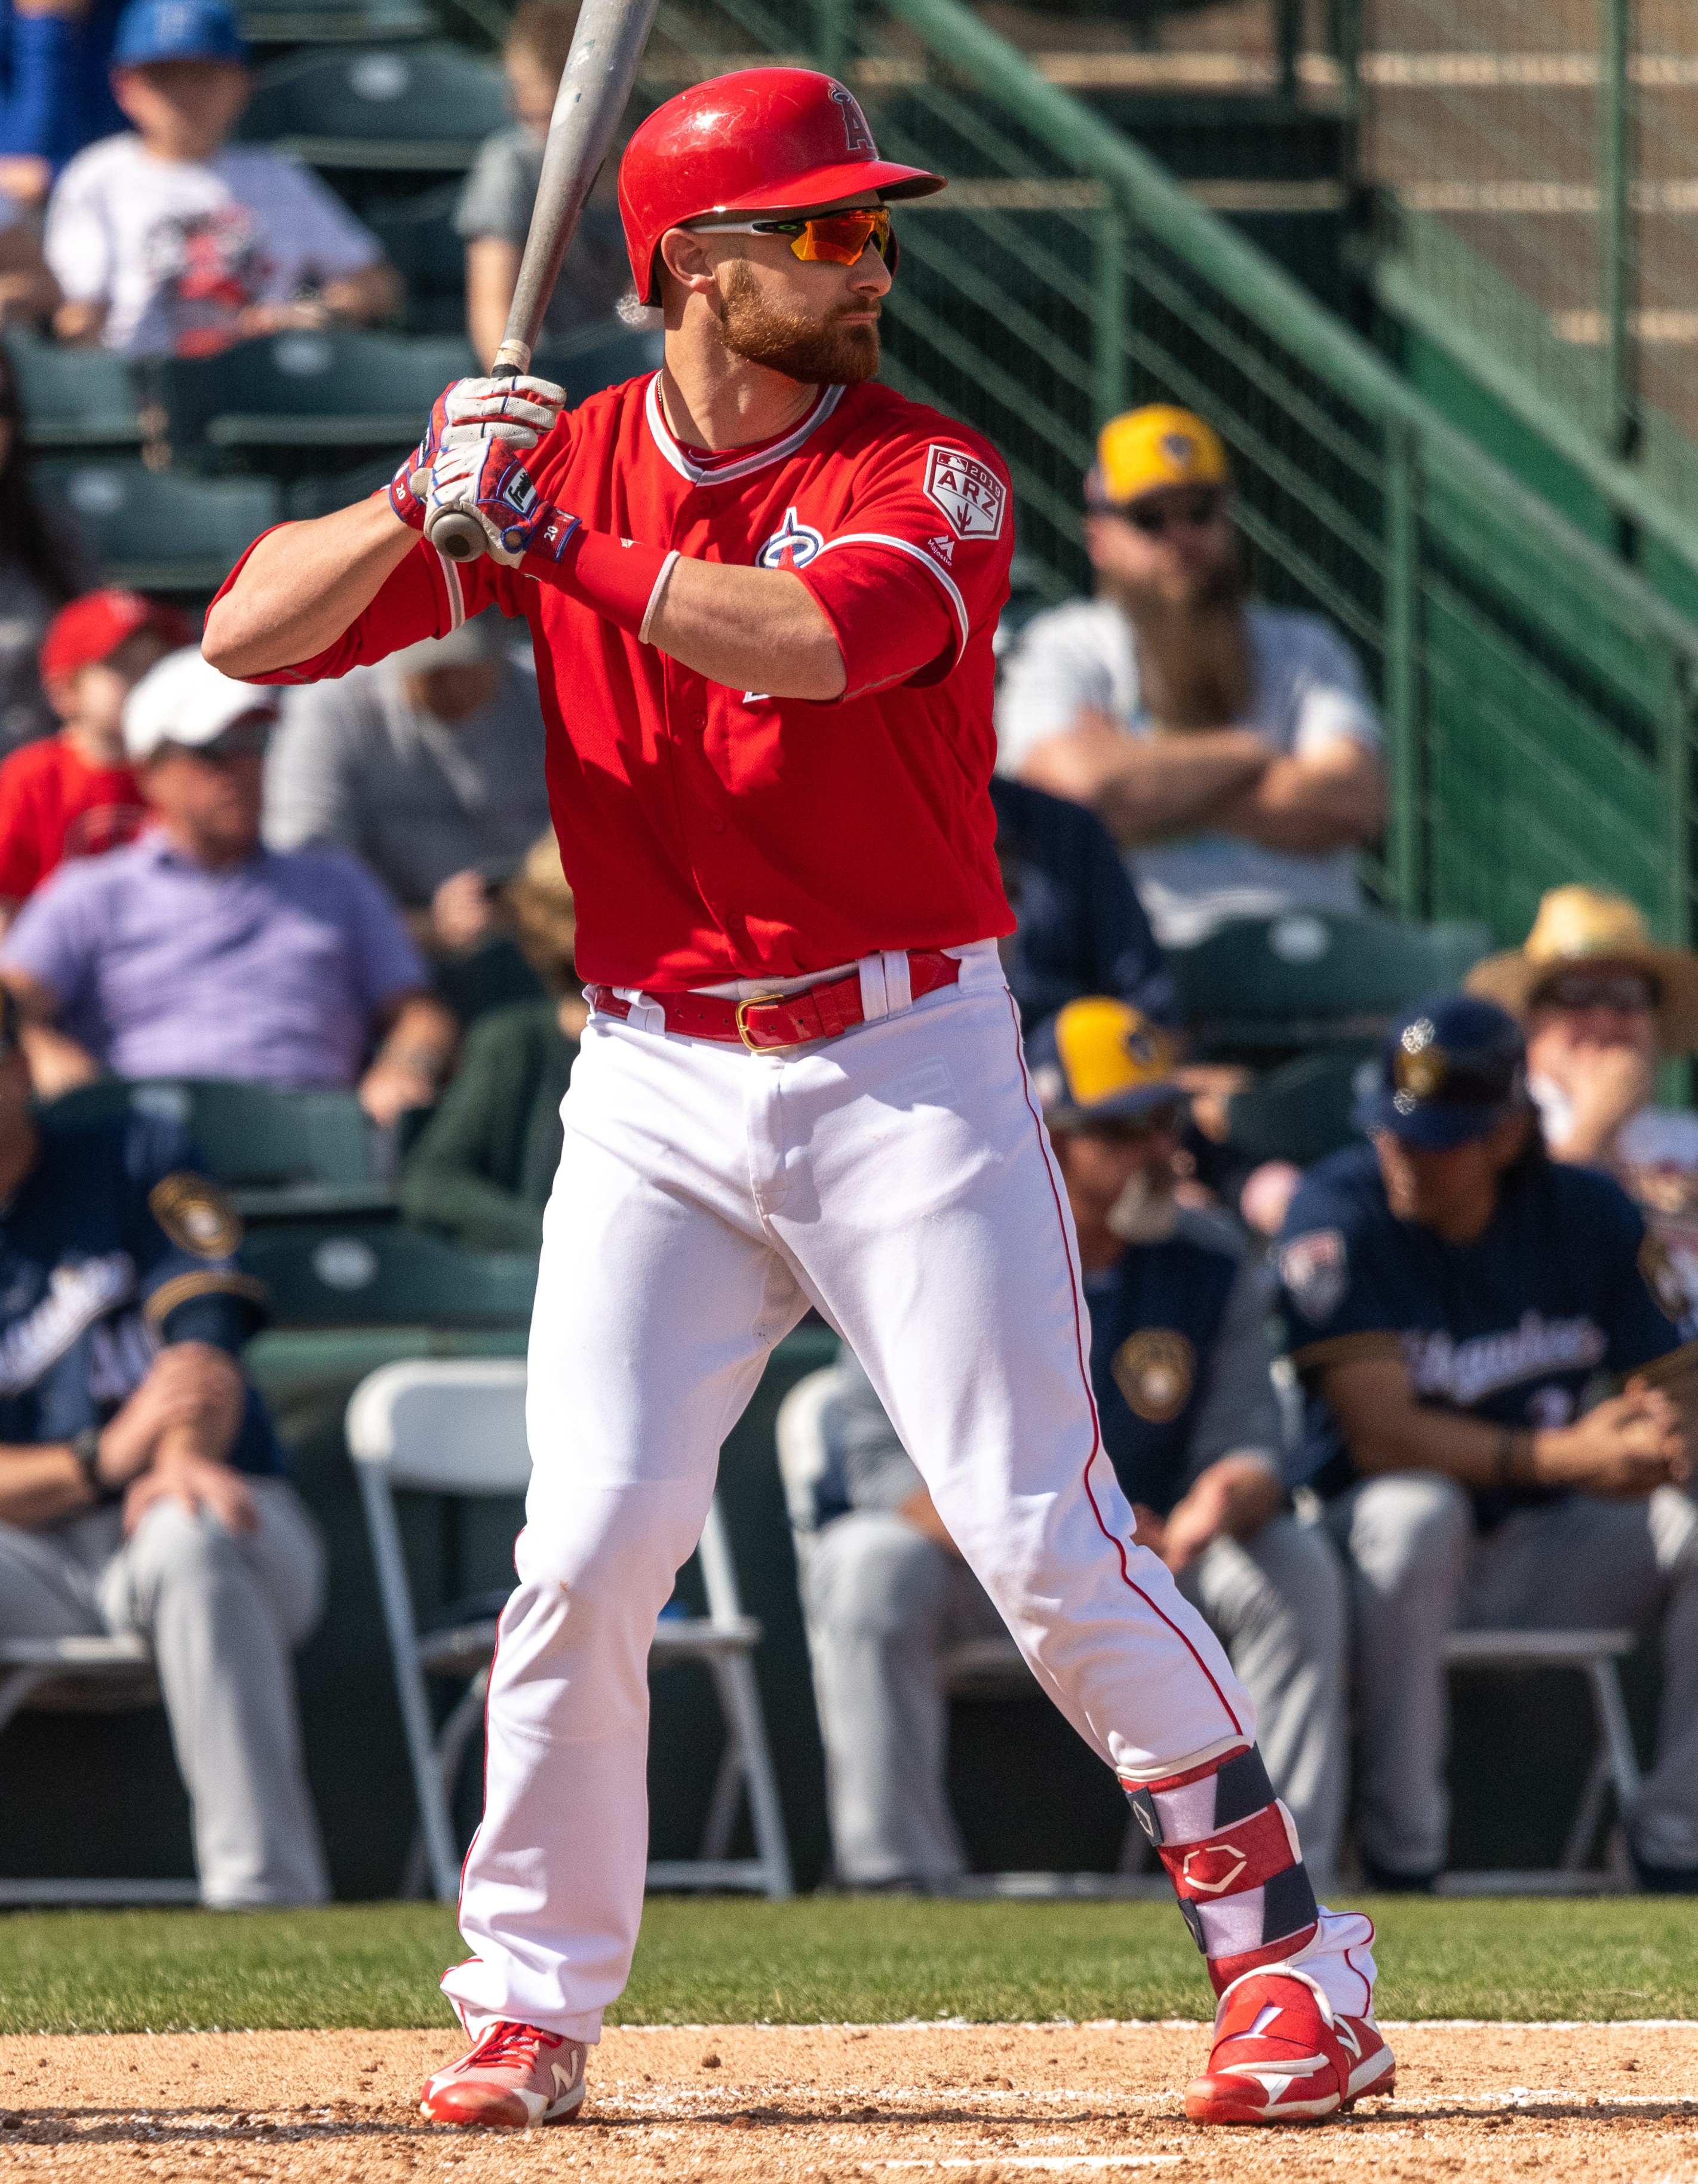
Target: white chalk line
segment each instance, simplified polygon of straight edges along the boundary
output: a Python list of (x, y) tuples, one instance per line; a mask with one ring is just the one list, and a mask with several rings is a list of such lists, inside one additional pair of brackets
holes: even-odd
[[(855, 2036), (905, 2032), (962, 2031), (988, 2033), (999, 2031), (1026, 2032), (1153, 2031), (1208, 2032), (1211, 2022), (1199, 2020), (982, 2020), (957, 2018), (911, 2019), (882, 2023), (854, 2021), (802, 2023), (759, 2021), (745, 2024), (671, 2024), (607, 2026), (604, 2036), (676, 2033), (693, 2035), (743, 2033), (816, 2034), (828, 2031)], [(1378, 2019), (1382, 2030), (1402, 2031), (1495, 2030), (1533, 2032), (1621, 2031), (1698, 2031), (1698, 2020), (1668, 2018), (1534, 2020), (1451, 2018), (1408, 2020)]]

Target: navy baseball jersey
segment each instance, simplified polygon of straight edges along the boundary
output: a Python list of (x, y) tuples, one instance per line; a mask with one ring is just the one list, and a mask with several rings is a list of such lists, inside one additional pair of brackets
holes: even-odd
[[(1311, 1169), (1291, 1204), (1277, 1250), (1291, 1356), (1310, 1392), (1296, 1475), (1327, 1495), (1342, 1490), (1356, 1476), (1335, 1423), (1314, 1391), (1315, 1376), (1330, 1362), (1400, 1354), (1419, 1401), (1507, 1428), (1549, 1429), (1570, 1422), (1595, 1375), (1622, 1375), (1680, 1349), (1690, 1337), (1684, 1295), (1671, 1263), (1625, 1192), (1600, 1171), (1553, 1163), (1537, 1154), (1504, 1175), (1495, 1217), (1479, 1238), (1457, 1244), (1392, 1215), (1372, 1148), (1359, 1145), (1334, 1153)], [(1478, 1515), (1488, 1524), (1513, 1507), (1553, 1498), (1557, 1490), (1527, 1488), (1476, 1496)]]
[(1276, 1460), (1279, 1448), (1278, 1417), (1266, 1331), (1267, 1295), (1256, 1268), (1245, 1265), (1239, 1240), (1222, 1223), (1182, 1209), (1174, 1234), (1165, 1240), (1129, 1245), (1112, 1267), (1084, 1278), (1092, 1329), (1091, 1373), (1105, 1446), (1125, 1496), (1166, 1517), (1206, 1466), (1229, 1452), (1254, 1450)]
[(1094, 811), (999, 774), (989, 784), (998, 822), (996, 852), (1016, 928), (999, 943), (1003, 963), (1027, 1034), (1068, 1001), (1089, 994), (1113, 994), (1164, 1026), (1178, 1026), (1182, 1015), (1164, 958), (1113, 838)]
[[(109, 1419), (141, 1381), (162, 1345), (202, 1340), (237, 1356), (263, 1318), (264, 1287), (241, 1268), (236, 1256), (242, 1226), (224, 1191), (199, 1172), (191, 1144), (175, 1123), (133, 1115), (69, 1126), (41, 1119), (41, 1156), (10, 1202), (0, 1209), (0, 1441), (19, 1445), (67, 1440)], [(280, 1474), (287, 1462), (260, 1397), (252, 1390), (231, 1463), (250, 1473)]]

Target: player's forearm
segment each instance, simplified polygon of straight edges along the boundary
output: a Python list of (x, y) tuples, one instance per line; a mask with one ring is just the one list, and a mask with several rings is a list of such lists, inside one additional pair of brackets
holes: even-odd
[(223, 673), (242, 680), (310, 659), (330, 645), (359, 617), (417, 543), (417, 534), (398, 519), (380, 494), (319, 520), (283, 526), (258, 542), (236, 582), (209, 612), (202, 647), (205, 658)]
[(681, 663), (726, 688), (827, 703), (843, 694), (846, 680), (843, 660), (830, 622), (805, 586), (791, 573), (681, 558), (673, 564), (657, 607), (650, 612), (647, 639)]
[(394, 315), (400, 309), (404, 292), (399, 275), (386, 260), (379, 260), (347, 276), (327, 282), (323, 289), (324, 304), (337, 318), (362, 324)]
[(1022, 777), (1039, 787), (1092, 805), (1122, 844), (1154, 839), (1196, 825), (1222, 797), (1245, 790), (1270, 764), (1270, 753), (1252, 732), (1230, 729), (1208, 733), (1134, 739), (1116, 727), (1110, 734), (1094, 720), (1038, 745), (1021, 769)]
[(96, 1497), (80, 1462), (69, 1443), (0, 1446), (0, 1522), (28, 1529), (57, 1521), (92, 1506)]
[(1371, 755), (1362, 751), (1356, 761), (1344, 766), (1322, 765), (1296, 756), (1276, 759), (1251, 788), (1234, 794), (1209, 813), (1211, 825), (1267, 848), (1297, 854), (1318, 855), (1373, 841), (1385, 824), (1383, 788), (1379, 769)]

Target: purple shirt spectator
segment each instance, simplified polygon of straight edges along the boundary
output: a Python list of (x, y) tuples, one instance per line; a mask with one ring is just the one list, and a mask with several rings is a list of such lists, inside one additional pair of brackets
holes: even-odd
[(377, 882), (351, 858), (332, 850), (260, 851), (235, 869), (210, 872), (181, 854), (157, 830), (116, 852), (64, 865), (28, 902), (0, 948), (0, 968), (27, 973), (55, 995), (62, 1028), (121, 1077), (213, 1076), (288, 1089), (355, 1086), (374, 1043), (377, 1013), (403, 994), (427, 989), (430, 978), (397, 912)]

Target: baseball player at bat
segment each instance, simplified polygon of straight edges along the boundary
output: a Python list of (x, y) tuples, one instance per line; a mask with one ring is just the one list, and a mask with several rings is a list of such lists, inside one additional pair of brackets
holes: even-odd
[[(1395, 2063), (1372, 2018), (1371, 1923), (1319, 1908), (1255, 1746), (1255, 1712), (1215, 1637), (1134, 1530), (1097, 1426), (1077, 1246), (995, 944), (1012, 926), (993, 849), (992, 635), (1007, 590), (1013, 526), (1007, 469), (986, 440), (878, 384), (880, 308), (898, 270), (890, 203), (943, 188), (942, 177), (882, 159), (856, 98), (825, 75), (778, 67), (728, 74), (665, 103), (632, 136), (619, 181), (637, 293), (665, 309), (665, 365), (563, 415), (561, 391), (536, 378), (450, 387), (387, 496), (262, 538), (213, 604), (205, 650), (230, 675), (278, 682), (337, 676), (496, 604), (530, 622), (549, 733), (548, 783), (593, 1012), (564, 1111), (565, 1149), (545, 1229), (528, 1364), (532, 1481), (488, 1697), (487, 1810), (465, 1864), (459, 1923), (472, 1954), (443, 1981), (473, 2045), (425, 2087), (425, 2113), (446, 2122), (520, 2126), (578, 2112), (587, 2051), (628, 1975), (645, 1886), (647, 1656), (658, 1617), (706, 1518), (720, 1447), (779, 1340), (814, 1305), (860, 1357), (947, 1527), (1055, 1704), (1117, 1774), (1170, 1875), (1220, 2000), (1213, 2054), (1187, 2096), (1194, 2118), (1266, 2122), (1323, 2117), (1392, 2086)], [(459, 566), (420, 537), (435, 509), (472, 515), (488, 550)]]

